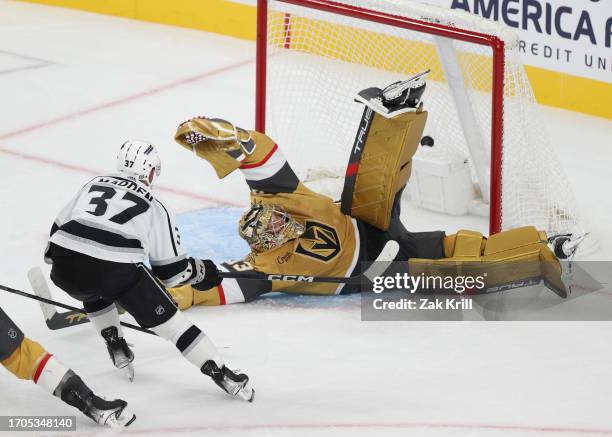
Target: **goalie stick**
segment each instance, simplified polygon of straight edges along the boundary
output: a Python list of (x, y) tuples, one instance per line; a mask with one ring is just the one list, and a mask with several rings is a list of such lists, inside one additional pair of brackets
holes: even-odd
[[(40, 267), (33, 267), (28, 272), (28, 278), (35, 295), (0, 285), (0, 289), (39, 301), (46, 324), (52, 331), (89, 322), (86, 311), (53, 300), (52, 295), (45, 277)], [(313, 282), (348, 282), (360, 279), (362, 275), (370, 279), (384, 273), (399, 251), (399, 245), (394, 241), (388, 241), (375, 263), (361, 275), (350, 278), (318, 277), (314, 277)], [(238, 277), (246, 279), (263, 279), (261, 275), (223, 272), (222, 277)], [(122, 326), (150, 334), (156, 335), (153, 331), (121, 321)], [(69, 310), (61, 313), (57, 311), (56, 306)], [(304, 276), (294, 275), (297, 281)], [(290, 279), (273, 278), (272, 280), (288, 280)], [(276, 275), (267, 275), (271, 277)]]
[(313, 282), (336, 283), (359, 283), (364, 277), (372, 282), (374, 277), (380, 276), (387, 270), (399, 252), (399, 244), (393, 240), (389, 239), (376, 259), (366, 271), (358, 275), (347, 277), (313, 276), (294, 274), (290, 275), (254, 273), (234, 272), (219, 272), (220, 276), (224, 278), (255, 280), (284, 281), (291, 282)]
[[(399, 244), (395, 241), (389, 240), (374, 263), (362, 274), (351, 277), (328, 277), (322, 276), (292, 275), (234, 272), (219, 272), (221, 277), (226, 278), (252, 280), (262, 280), (296, 282), (359, 283), (364, 275), (371, 282), (374, 277), (383, 275), (395, 258), (399, 250)], [(558, 296), (564, 299), (568, 297), (566, 290), (559, 288), (542, 276), (536, 276), (494, 285), (481, 289), (472, 289), (466, 290), (464, 294), (472, 296), (496, 293), (543, 284)], [(421, 290), (418, 294), (458, 295), (457, 291), (439, 290)]]
[[(36, 296), (17, 290), (2, 286), (2, 289), (39, 301), (46, 324), (51, 330), (55, 330), (90, 322), (84, 310), (54, 301), (46, 279), (40, 267), (33, 267), (28, 272), (28, 279)], [(390, 240), (386, 244), (375, 262), (361, 275), (349, 278), (331, 277), (309, 277), (311, 282), (350, 282), (358, 280), (363, 276), (369, 279), (384, 273), (399, 251), (399, 246), (396, 241)], [(238, 277), (246, 279), (262, 279), (262, 275), (224, 272), (222, 277)], [(121, 325), (150, 334), (156, 335), (153, 331), (121, 321)], [(278, 275), (268, 275), (269, 280), (289, 280), (290, 274), (279, 278)], [(300, 275), (293, 275), (296, 281), (300, 281), (307, 277)], [(57, 311), (56, 306), (69, 310), (61, 313)]]

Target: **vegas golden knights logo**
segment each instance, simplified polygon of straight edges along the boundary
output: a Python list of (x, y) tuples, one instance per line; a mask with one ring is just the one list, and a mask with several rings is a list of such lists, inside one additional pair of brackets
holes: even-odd
[(300, 238), (296, 252), (319, 260), (327, 262), (335, 257), (340, 251), (340, 241), (336, 231), (334, 228), (324, 224), (308, 220), (305, 222), (305, 231)]

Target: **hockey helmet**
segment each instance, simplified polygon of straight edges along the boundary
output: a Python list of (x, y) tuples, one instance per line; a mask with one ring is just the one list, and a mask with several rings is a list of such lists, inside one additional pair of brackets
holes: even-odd
[(136, 140), (127, 140), (120, 148), (117, 158), (117, 170), (147, 185), (152, 185), (154, 178), (161, 174), (161, 161), (158, 152), (152, 144), (146, 141)]
[(281, 206), (268, 204), (254, 204), (241, 218), (239, 224), (239, 234), (249, 245), (255, 252), (259, 253), (276, 248), (288, 241), (300, 237), (304, 232), (304, 226), (298, 222)]

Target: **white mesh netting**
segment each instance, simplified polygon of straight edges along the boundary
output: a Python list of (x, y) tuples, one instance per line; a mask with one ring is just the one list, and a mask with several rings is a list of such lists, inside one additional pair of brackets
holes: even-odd
[[(501, 213), (503, 229), (529, 224), (552, 233), (580, 230), (573, 196), (541, 122), (531, 87), (517, 53), (517, 36), (497, 23), (462, 12), (401, 0), (343, 0), (344, 4), (498, 36), (506, 44), (503, 122), (503, 162), (490, 162), (492, 104), (492, 50), (488, 47), (429, 35), (423, 32), (409, 30), (285, 3), (277, 0), (268, 0), (266, 119), (266, 132), (280, 144), (300, 176), (310, 180), (343, 174), (363, 108), (352, 99), (360, 89), (373, 86), (383, 87), (393, 82), (431, 68), (423, 101), (429, 115), (425, 133), (434, 138), (436, 150), (465, 157), (471, 163), (474, 182), (485, 179), (480, 191), (488, 193), (489, 171), (502, 171)], [(464, 116), (467, 112), (474, 128), (467, 136)], [(451, 69), (454, 64), (458, 77), (453, 78), (449, 66), (449, 48)], [(341, 184), (332, 184), (336, 191), (329, 194), (338, 196)], [(484, 172), (476, 167), (479, 160), (485, 164)]]

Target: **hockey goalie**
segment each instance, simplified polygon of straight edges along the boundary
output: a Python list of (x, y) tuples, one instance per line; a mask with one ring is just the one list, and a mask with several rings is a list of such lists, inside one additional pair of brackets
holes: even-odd
[(571, 235), (547, 237), (545, 233), (529, 226), (502, 232), (487, 238), (477, 231), (463, 230), (448, 236), (443, 231), (427, 232), (409, 232), (400, 221), (400, 198), (411, 174), (411, 161), (420, 142), (427, 117), (421, 99), (426, 87), (426, 72), (404, 81), (394, 83), (383, 89), (369, 88), (358, 93), (356, 101), (365, 106), (352, 149), (340, 204), (307, 188), (296, 175), (273, 139), (260, 132), (244, 130), (225, 120), (202, 117), (190, 119), (179, 126), (175, 136), (177, 142), (211, 164), (220, 180), (236, 170), (241, 172), (250, 188), (251, 206), (240, 219), (238, 231), (252, 249), (243, 261), (223, 263), (221, 269), (233, 272), (262, 272), (262, 279), (225, 279), (222, 284), (211, 289), (202, 289), (192, 285), (168, 289), (182, 310), (193, 305), (217, 305), (252, 301), (259, 296), (271, 292), (328, 295), (358, 291), (355, 287), (343, 284), (269, 281), (264, 274), (353, 277), (360, 274), (361, 262), (376, 260), (388, 240), (396, 240), (400, 248), (395, 260), (404, 262), (410, 274), (441, 275), (489, 272), (486, 285), (515, 283), (537, 277), (562, 297), (567, 293), (559, 260), (569, 257), (574, 250)]

